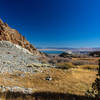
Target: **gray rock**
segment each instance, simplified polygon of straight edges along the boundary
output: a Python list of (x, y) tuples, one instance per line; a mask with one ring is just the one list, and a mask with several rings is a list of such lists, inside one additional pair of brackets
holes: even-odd
[(0, 89), (2, 93), (5, 92), (9, 91), (12, 92), (21, 92), (25, 94), (32, 94), (33, 92), (32, 88), (27, 88), (15, 86), (11, 87), (0, 86)]
[(25, 72), (27, 72), (34, 73), (36, 69), (37, 68), (33, 66), (31, 67), (27, 67), (27, 65), (38, 64), (36, 65), (41, 64), (38, 59), (40, 57), (35, 55), (34, 55), (27, 50), (19, 46), (7, 41), (0, 41), (0, 71), (1, 73), (8, 72), (10, 73), (18, 71)]

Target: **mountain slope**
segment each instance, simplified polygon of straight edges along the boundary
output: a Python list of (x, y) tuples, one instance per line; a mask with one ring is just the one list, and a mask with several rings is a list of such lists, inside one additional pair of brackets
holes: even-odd
[(37, 50), (33, 45), (29, 43), (30, 42), (26, 40), (24, 36), (23, 36), (16, 30), (9, 27), (8, 24), (4, 23), (0, 18), (0, 42), (2, 40), (9, 41), (15, 44), (17, 44), (23, 47), (24, 48), (28, 49), (30, 52), (36, 55), (41, 56), (45, 56), (45, 55)]
[(9, 73), (21, 71), (19, 72), (25, 72), (34, 73), (37, 68), (33, 66), (37, 65), (35, 64), (39, 65), (42, 63), (38, 60), (38, 58), (40, 56), (35, 56), (26, 49), (22, 48), (22, 47), (12, 43), (8, 41), (0, 41), (0, 73), (8, 72)]

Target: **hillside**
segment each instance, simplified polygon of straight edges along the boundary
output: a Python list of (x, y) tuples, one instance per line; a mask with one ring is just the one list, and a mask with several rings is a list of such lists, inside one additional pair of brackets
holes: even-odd
[[(19, 73), (7, 74), (9, 73), (0, 74), (0, 85), (1, 97), (2, 99), (0, 100), (92, 100), (91, 98), (89, 99), (85, 99), (83, 98), (85, 93), (89, 88), (90, 87), (92, 82), (94, 82), (94, 81), (96, 77), (96, 73), (98, 72), (86, 70), (81, 69), (77, 69), (67, 70), (66, 71), (60, 70), (53, 68), (43, 68), (41, 72), (33, 73), (35, 74), (23, 73)], [(52, 76), (52, 81), (46, 80), (46, 78), (49, 74), (51, 78)], [(77, 99), (78, 95), (80, 98), (81, 99)], [(67, 95), (70, 94), (70, 96)], [(95, 100), (94, 98), (93, 100)]]
[(21, 47), (21, 46), (14, 44), (8, 41), (0, 41), (0, 66), (1, 64), (0, 69), (0, 71), (1, 73), (8, 72), (10, 73), (18, 71), (25, 72), (34, 73), (37, 68), (33, 67), (36, 65), (40, 66), (39, 65), (43, 66), (42, 65), (41, 62), (38, 60), (39, 56), (36, 56), (35, 54), (35, 56), (26, 49)]
[[(70, 55), (65, 55), (65, 59), (63, 55), (61, 57), (57, 56), (49, 56), (48, 54), (48, 59), (44, 54), (40, 52), (22, 36), (19, 32), (14, 29), (10, 28), (7, 24), (0, 20), (0, 99), (2, 100), (87, 100), (85, 99), (76, 99), (76, 96), (80, 96), (78, 97), (84, 96), (85, 98), (85, 93), (91, 85), (94, 80), (95, 80), (97, 72), (97, 62), (99, 58), (73, 58), (69, 58)], [(45, 99), (40, 98), (43, 96), (43, 98), (48, 97)], [(58, 98), (61, 94), (61, 98), (58, 99)], [(51, 95), (53, 99), (50, 99)], [(94, 69), (94, 65), (96, 66)], [(65, 95), (64, 99), (63, 95)], [(39, 95), (34, 95), (37, 94)]]
[(30, 42), (26, 40), (24, 36), (23, 36), (16, 30), (9, 27), (7, 23), (4, 23), (0, 18), (0, 42), (2, 40), (9, 41), (15, 44), (17, 44), (23, 47), (24, 48), (28, 49), (30, 52), (36, 55), (42, 56), (46, 56), (44, 54), (39, 52), (33, 45), (29, 43)]

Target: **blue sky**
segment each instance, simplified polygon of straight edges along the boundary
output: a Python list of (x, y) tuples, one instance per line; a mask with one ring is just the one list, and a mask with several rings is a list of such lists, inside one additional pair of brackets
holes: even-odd
[(0, 17), (3, 21), (8, 23), (11, 27), (16, 29), (23, 35), (33, 44), (37, 47), (100, 47), (100, 0), (0, 0)]

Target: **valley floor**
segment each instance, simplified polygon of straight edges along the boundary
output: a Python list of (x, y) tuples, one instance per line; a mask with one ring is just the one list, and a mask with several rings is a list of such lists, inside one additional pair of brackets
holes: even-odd
[[(20, 87), (20, 89), (23, 93), (23, 88), (28, 89), (26, 90), (31, 89), (32, 89), (32, 93), (45, 92), (57, 93), (70, 94), (79, 95), (84, 96), (85, 93), (89, 88), (94, 81), (96, 77), (96, 73), (97, 73), (96, 71), (83, 69), (78, 68), (66, 70), (57, 69), (53, 68), (41, 68), (41, 72), (38, 72), (33, 74), (25, 73), (27, 74), (23, 73), (18, 72), (20, 73), (8, 74), (9, 73), (0, 74), (0, 82), (1, 90), (2, 94), (4, 92), (2, 91), (7, 92), (7, 88), (5, 91), (1, 89), (4, 89), (1, 87), (9, 87), (11, 90), (13, 87), (17, 87), (13, 89), (15, 89), (15, 91), (13, 91), (9, 90), (12, 92), (18, 92), (18, 88)], [(45, 78), (50, 77), (51, 79), (52, 80), (48, 80)]]

